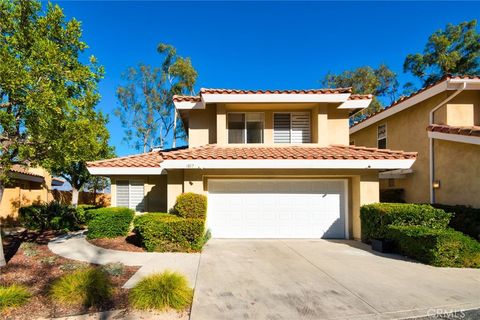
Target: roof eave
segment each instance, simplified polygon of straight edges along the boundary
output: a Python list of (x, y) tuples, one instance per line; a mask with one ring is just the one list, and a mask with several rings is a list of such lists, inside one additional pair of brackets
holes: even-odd
[(127, 175), (159, 175), (166, 174), (162, 171), (162, 167), (158, 166), (159, 167), (87, 167), (90, 174), (96, 176), (106, 176)]

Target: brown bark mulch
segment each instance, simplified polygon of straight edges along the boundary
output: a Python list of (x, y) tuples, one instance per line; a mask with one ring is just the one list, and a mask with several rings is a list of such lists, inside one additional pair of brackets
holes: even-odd
[(141, 241), (135, 233), (131, 233), (126, 237), (118, 237), (109, 239), (105, 238), (97, 239), (88, 239), (89, 242), (96, 246), (108, 249), (124, 251), (137, 252), (147, 252), (141, 245)]
[(126, 308), (128, 304), (128, 290), (120, 288), (139, 268), (126, 266), (122, 275), (110, 277), (115, 290), (110, 300), (102, 305), (88, 308), (81, 306), (68, 306), (57, 303), (50, 298), (49, 293), (50, 287), (55, 280), (61, 276), (72, 272), (82, 266), (94, 265), (64, 258), (56, 255), (47, 248), (47, 242), (59, 234), (54, 232), (25, 232), (12, 236), (5, 236), (4, 243), (4, 248), (18, 247), (5, 266), (0, 268), (0, 285), (20, 284), (28, 287), (32, 295), (28, 302), (21, 307), (13, 309), (7, 309), (4, 313), (0, 313), (0, 318), (13, 319), (30, 319), (40, 317), (58, 317)]

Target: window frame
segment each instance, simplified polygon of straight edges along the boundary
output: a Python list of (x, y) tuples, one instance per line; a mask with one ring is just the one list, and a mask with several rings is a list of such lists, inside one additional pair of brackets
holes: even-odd
[[(146, 209), (145, 188), (145, 183), (146, 183), (145, 179), (140, 179), (123, 178), (119, 179), (115, 179), (115, 207), (118, 207), (118, 185), (120, 181), (125, 182), (127, 182), (128, 190), (128, 204), (127, 208), (131, 209), (137, 212), (137, 209), (138, 205), (143, 202), (142, 207), (143, 205), (143, 211), (138, 211), (139, 212), (146, 212), (147, 208)], [(132, 204), (132, 195), (131, 197), (132, 186), (135, 182), (143, 186), (143, 193), (144, 195), (142, 200), (140, 203), (133, 207)]]
[[(227, 112), (226, 120), (227, 128), (227, 144), (264, 144), (265, 142), (265, 112), (247, 111), (249, 112), (237, 111), (233, 111), (231, 112)], [(262, 119), (261, 124), (262, 122), (262, 127), (261, 142), (257, 142), (251, 143), (247, 142), (247, 114), (260, 114)], [(232, 114), (243, 114), (244, 116), (244, 142), (230, 142), (229, 127), (229, 115)]]
[[(297, 113), (298, 114), (308, 114), (309, 118), (309, 142), (303, 142), (300, 144), (305, 144), (312, 143), (312, 116), (311, 112), (307, 111), (281, 111), (277, 112), (272, 112), (272, 136), (273, 144), (284, 145), (288, 144), (292, 144), (292, 139), (293, 125), (292, 127), (293, 119), (293, 114)], [(289, 141), (290, 142), (286, 143), (275, 142), (275, 114), (288, 114), (290, 115), (289, 136)], [(299, 143), (294, 143), (297, 144)]]
[[(385, 123), (377, 125), (377, 149), (387, 149), (387, 145), (388, 141), (387, 136), (387, 125), (388, 124)], [(379, 130), (381, 126), (384, 126), (384, 137), (380, 138), (379, 135)], [(380, 140), (384, 140), (383, 139), (385, 140), (385, 148), (380, 148), (379, 143)]]

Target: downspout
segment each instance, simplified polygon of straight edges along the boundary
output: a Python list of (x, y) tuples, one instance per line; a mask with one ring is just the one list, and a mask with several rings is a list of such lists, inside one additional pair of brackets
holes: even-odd
[[(433, 187), (433, 183), (435, 179), (434, 164), (435, 164), (434, 153), (434, 141), (432, 137), (429, 137), (429, 162), (430, 184), (429, 182), (430, 190), (430, 203), (435, 203), (435, 192)], [(452, 99), (466, 89), (467, 82), (462, 82), (462, 88), (457, 90), (451, 95), (444, 100), (429, 112), (429, 126), (434, 123), (434, 112), (443, 106)]]

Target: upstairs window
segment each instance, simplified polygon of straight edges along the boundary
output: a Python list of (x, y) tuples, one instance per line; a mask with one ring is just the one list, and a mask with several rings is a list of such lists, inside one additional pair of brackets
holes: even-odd
[(248, 113), (228, 113), (228, 143), (263, 143), (264, 119), (263, 113), (256, 113), (250, 112)]
[(387, 129), (386, 124), (382, 124), (377, 127), (377, 148), (382, 149), (386, 149), (387, 147)]
[(309, 143), (311, 142), (310, 125), (310, 114), (307, 112), (294, 112), (290, 113), (274, 113), (274, 143), (289, 143), (294, 144)]

